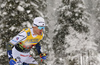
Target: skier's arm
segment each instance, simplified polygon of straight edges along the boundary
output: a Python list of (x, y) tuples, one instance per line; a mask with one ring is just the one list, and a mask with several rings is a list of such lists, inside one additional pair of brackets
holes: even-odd
[[(37, 50), (39, 55), (42, 53), (41, 50), (41, 46), (39, 41), (35, 46)], [(44, 33), (43, 36), (44, 38)]]
[(15, 58), (14, 60), (12, 54), (12, 49), (14, 45), (13, 44), (9, 42), (7, 45), (7, 52), (9, 60), (9, 64), (12, 65), (16, 64)]
[(22, 40), (26, 38), (26, 33), (23, 31), (21, 32), (17, 35), (11, 40), (10, 41), (7, 45), (6, 48), (7, 48), (7, 52), (9, 60), (13, 58), (12, 53), (12, 49), (14, 46), (15, 45), (22, 41)]
[(37, 43), (35, 46), (38, 52), (38, 54), (41, 54), (41, 48), (40, 43)]
[(12, 49), (14, 45), (13, 44), (9, 42), (6, 47), (7, 48), (7, 52), (9, 60), (13, 58), (12, 53)]
[(41, 48), (40, 43), (37, 43), (35, 46), (38, 52), (38, 53), (43, 60), (45, 60), (47, 56), (46, 54), (41, 52)]

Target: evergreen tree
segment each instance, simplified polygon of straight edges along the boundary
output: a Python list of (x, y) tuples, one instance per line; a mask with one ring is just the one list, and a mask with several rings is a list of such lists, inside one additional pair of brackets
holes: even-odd
[[(70, 55), (71, 53), (66, 54), (66, 48), (67, 48), (71, 46), (69, 45), (71, 44), (67, 44), (68, 43), (64, 41), (67, 39), (65, 39), (66, 35), (71, 35), (69, 34), (73, 32), (69, 32), (70, 30), (70, 28), (77, 32), (78, 33), (85, 33), (89, 32), (89, 28), (87, 27), (89, 27), (86, 22), (87, 22), (87, 21), (89, 17), (89, 16), (85, 11), (84, 5), (82, 1), (83, 0), (62, 0), (62, 5), (60, 6), (59, 7), (57, 10), (58, 19), (56, 25), (57, 26), (54, 31), (55, 33), (55, 35), (53, 39), (54, 39), (53, 42), (53, 47), (55, 54), (55, 56), (57, 59), (64, 58)], [(62, 63), (65, 61), (59, 61), (55, 60), (55, 65), (56, 65), (60, 64), (56, 62), (62, 62)], [(67, 45), (67, 47), (65, 47), (66, 43)]]

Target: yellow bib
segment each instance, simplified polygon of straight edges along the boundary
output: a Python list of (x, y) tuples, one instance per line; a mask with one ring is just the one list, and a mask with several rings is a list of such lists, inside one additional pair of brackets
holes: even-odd
[(30, 28), (26, 29), (23, 29), (23, 31), (25, 31), (27, 35), (26, 39), (23, 41), (22, 41), (19, 43), (22, 47), (26, 48), (31, 46), (35, 46), (43, 37), (43, 31), (41, 35), (37, 35), (36, 37), (33, 37), (31, 33)]

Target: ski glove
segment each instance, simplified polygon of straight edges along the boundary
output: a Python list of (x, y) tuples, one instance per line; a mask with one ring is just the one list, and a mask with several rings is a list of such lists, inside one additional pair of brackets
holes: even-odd
[(13, 58), (12, 54), (12, 50), (8, 50), (7, 52), (9, 60)]
[(45, 53), (41, 53), (40, 56), (43, 60), (45, 60), (47, 56)]
[(12, 65), (16, 64), (16, 60), (15, 59), (11, 59), (9, 62), (10, 65)]

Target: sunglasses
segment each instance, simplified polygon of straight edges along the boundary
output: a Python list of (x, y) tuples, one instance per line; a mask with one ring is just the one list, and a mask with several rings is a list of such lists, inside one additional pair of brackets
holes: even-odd
[(45, 27), (36, 25), (37, 24), (33, 24), (35, 25), (39, 28), (38, 29), (42, 30), (40, 29), (45, 29)]

